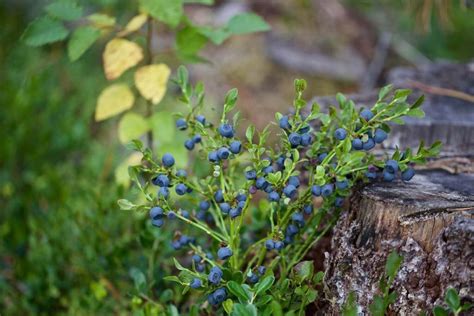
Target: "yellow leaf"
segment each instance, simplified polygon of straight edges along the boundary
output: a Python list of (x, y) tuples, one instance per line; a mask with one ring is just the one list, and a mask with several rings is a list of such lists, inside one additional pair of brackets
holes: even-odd
[(153, 64), (155, 65), (144, 66), (138, 69), (135, 73), (135, 84), (141, 95), (147, 100), (151, 100), (154, 105), (160, 102), (164, 96), (166, 91), (167, 82), (171, 72), (169, 68), (166, 64)]
[(145, 14), (139, 14), (131, 19), (122, 31), (118, 33), (118, 36), (125, 36), (138, 30), (146, 23), (148, 16)]
[(127, 188), (128, 187), (130, 183), (130, 179), (128, 173), (128, 168), (129, 166), (133, 166), (140, 165), (142, 157), (142, 153), (136, 152), (131, 155), (118, 166), (115, 171), (115, 179), (118, 184), (122, 184), (123, 186)]
[(136, 139), (149, 130), (149, 125), (147, 120), (137, 113), (129, 112), (124, 115), (121, 119), (119, 123), (118, 131), (119, 135), (119, 140), (124, 144), (134, 139)]
[(143, 57), (143, 53), (141, 47), (135, 43), (125, 39), (117, 38), (113, 38), (106, 46), (103, 55), (103, 59), (104, 69), (105, 75), (108, 80), (116, 79), (117, 78), (128, 69), (136, 65)]
[(102, 91), (98, 98), (95, 115), (95, 120), (100, 121), (116, 115), (132, 107), (134, 103), (134, 95), (126, 84), (113, 84)]

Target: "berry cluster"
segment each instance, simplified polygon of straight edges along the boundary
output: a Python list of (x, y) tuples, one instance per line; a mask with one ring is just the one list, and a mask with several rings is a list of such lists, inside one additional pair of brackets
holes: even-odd
[(184, 146), (191, 151), (200, 143), (194, 158), (203, 161), (209, 168), (206, 176), (197, 179), (184, 170), (176, 168), (173, 156), (166, 152), (159, 162), (140, 146), (136, 146), (144, 155), (146, 165), (135, 168), (145, 177), (149, 177), (153, 185), (158, 186), (158, 194), (150, 195), (149, 187), (135, 181), (147, 198), (152, 226), (162, 227), (167, 219), (176, 219), (185, 224), (179, 228), (196, 237), (192, 238), (180, 231), (176, 232), (172, 247), (177, 250), (187, 246), (193, 254), (190, 267), (184, 267), (175, 262), (177, 268), (181, 270), (180, 277), (171, 279), (187, 287), (204, 292), (210, 305), (219, 305), (226, 299), (241, 295), (230, 282), (241, 284), (247, 292), (259, 288), (262, 276), (272, 276), (278, 271), (280, 285), (290, 274), (292, 268), (302, 260), (309, 249), (334, 224), (352, 187), (358, 182), (375, 180), (380, 177), (387, 181), (393, 181), (399, 172), (403, 181), (409, 181), (415, 174), (409, 164), (422, 162), (440, 149), (438, 143), (427, 149), (422, 145), (415, 155), (409, 149), (402, 153), (398, 150), (388, 159), (380, 159), (369, 151), (387, 138), (389, 129), (387, 123), (408, 114), (416, 105), (403, 107), (399, 106), (407, 95), (395, 92), (392, 102), (385, 101), (388, 92), (381, 95), (378, 103), (371, 109), (356, 110), (352, 102), (339, 95), (340, 112), (332, 108), (329, 115), (321, 113), (318, 105), (313, 105), (309, 114), (301, 113), (307, 102), (302, 99), (303, 82), (297, 79), (295, 105), (291, 115), (276, 114), (281, 142), (276, 149), (267, 147), (270, 128), (258, 133), (251, 125), (247, 130), (245, 143), (236, 136), (236, 117), (231, 122), (226, 118), (237, 100), (237, 90), (231, 90), (226, 97), (222, 118), (217, 126), (208, 122), (204, 116), (196, 113), (202, 108), (202, 90), (191, 88), (183, 73), (178, 80), (190, 113), (177, 119), (176, 127), (190, 135)]

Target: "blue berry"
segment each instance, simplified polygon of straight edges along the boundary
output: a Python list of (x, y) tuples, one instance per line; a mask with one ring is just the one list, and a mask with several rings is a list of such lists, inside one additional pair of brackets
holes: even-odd
[(204, 211), (207, 211), (210, 207), (211, 205), (209, 201), (201, 201), (199, 205), (199, 208)]
[(196, 218), (201, 221), (205, 221), (207, 216), (207, 215), (206, 211), (200, 210), (196, 213)]
[(297, 191), (297, 189), (294, 185), (288, 184), (283, 190), (283, 192), (287, 197), (292, 198), (294, 197)]
[(255, 180), (257, 176), (257, 172), (254, 170), (250, 170), (245, 172), (245, 176), (247, 180)]
[(280, 196), (277, 191), (273, 191), (268, 194), (268, 200), (272, 202), (278, 202), (280, 200)]
[(231, 152), (234, 154), (236, 154), (240, 153), (242, 146), (241, 142), (239, 141), (235, 141), (231, 142), (229, 147)]
[(228, 158), (230, 154), (230, 152), (226, 147), (222, 147), (218, 149), (217, 154), (219, 158), (219, 159), (224, 160)]
[(202, 115), (198, 115), (195, 117), (197, 121), (203, 125), (205, 125), (206, 121), (206, 118)]
[(268, 175), (269, 174), (274, 172), (273, 166), (270, 165), (270, 166), (265, 167), (263, 170), (264, 174)]
[(369, 121), (374, 117), (374, 114), (368, 109), (363, 109), (360, 114), (360, 115), (364, 120)]
[(311, 135), (306, 133), (301, 136), (301, 145), (304, 146), (308, 146), (312, 143), (312, 139)]
[(288, 179), (288, 184), (290, 184), (296, 187), (297, 189), (300, 185), (300, 181), (298, 177), (296, 176), (290, 176)]
[(197, 255), (199, 254), (195, 254), (192, 256), (192, 260), (194, 263), (198, 263), (202, 260), (201, 256)]
[(220, 189), (216, 191), (214, 195), (214, 198), (217, 203), (220, 203), (224, 201), (224, 198), (222, 190), (221, 191)]
[(176, 121), (176, 127), (180, 130), (186, 130), (187, 128), (187, 123), (185, 119), (181, 118)]
[(385, 170), (391, 173), (396, 173), (398, 170), (398, 162), (392, 159), (388, 160), (387, 160), (385, 164)]
[(250, 284), (254, 284), (258, 282), (259, 280), (259, 279), (258, 275), (257, 275), (253, 273), (251, 273), (251, 274), (247, 276), (247, 279)]
[(329, 155), (326, 153), (321, 153), (318, 157), (318, 161), (320, 162), (324, 162), (322, 161)]
[(321, 186), (317, 185), (313, 185), (311, 189), (312, 195), (315, 196), (320, 196), (321, 194)]
[(222, 247), (218, 249), (217, 255), (220, 260), (226, 260), (232, 256), (233, 254), (232, 250), (228, 247)]
[(395, 174), (390, 172), (386, 170), (384, 170), (383, 175), (383, 180), (387, 182), (390, 182), (394, 180), (395, 178)]
[(229, 213), (229, 216), (233, 219), (241, 215), (242, 211), (242, 209), (238, 207), (236, 208), (232, 208)]
[(289, 130), (291, 127), (289, 121), (289, 117), (287, 116), (282, 116), (279, 121), (279, 124), (280, 128), (281, 128), (285, 130)]
[(158, 197), (164, 198), (165, 199), (169, 197), (169, 189), (166, 187), (161, 187), (158, 192)]
[(175, 160), (173, 156), (169, 153), (165, 153), (162, 158), (162, 162), (164, 166), (168, 168), (173, 166), (175, 164)]
[(337, 197), (335, 200), (335, 205), (336, 207), (340, 207), (342, 206), (344, 202), (344, 198), (340, 197)]
[(269, 184), (266, 180), (265, 178), (261, 177), (257, 179), (255, 185), (257, 188), (258, 189), (264, 190)]
[(222, 270), (219, 267), (215, 266), (211, 268), (211, 269), (208, 276), (208, 280), (211, 284), (218, 285), (220, 282), (222, 278), (223, 274)]
[(178, 195), (182, 195), (186, 194), (187, 190), (187, 186), (185, 184), (181, 183), (180, 183), (176, 185), (175, 190)]
[(220, 304), (225, 301), (227, 297), (227, 293), (225, 289), (226, 288), (220, 288), (215, 291), (214, 291), (213, 295), (214, 299), (217, 304)]
[(264, 192), (269, 193), (273, 191), (274, 191), (274, 189), (272, 185), (270, 184), (269, 184), (265, 187)]
[(191, 150), (190, 151), (194, 149), (195, 144), (193, 140), (191, 139), (187, 140), (186, 140), (184, 144), (184, 145), (187, 150)]
[(341, 181), (336, 181), (336, 188), (340, 190), (343, 190), (348, 188), (349, 184), (348, 180), (345, 180)]
[(293, 241), (293, 237), (291, 236), (285, 236), (284, 243), (287, 245), (291, 244)]
[(372, 138), (368, 138), (368, 140), (364, 143), (363, 144), (363, 150), (369, 151), (370, 150), (374, 148), (375, 147), (375, 143), (373, 139)]
[(210, 260), (213, 260), (214, 258), (214, 257), (211, 252), (207, 252), (209, 253), (206, 253), (206, 257)]
[(241, 193), (236, 196), (236, 200), (240, 202), (245, 202), (247, 200), (247, 196), (244, 194)]
[(286, 231), (287, 235), (292, 236), (296, 235), (299, 231), (299, 229), (296, 225), (292, 224), (290, 224), (289, 226), (288, 224)]
[(164, 222), (165, 221), (161, 218), (157, 219), (152, 220), (152, 225), (159, 228), (159, 227), (163, 226)]
[(201, 273), (204, 272), (205, 268), (205, 264), (201, 263), (200, 263), (196, 265), (196, 271)]
[(266, 239), (265, 246), (267, 250), (273, 250), (275, 248), (275, 244), (273, 240), (269, 239), (267, 241)]
[(179, 250), (181, 247), (181, 243), (177, 240), (176, 240), (172, 242), (171, 245), (174, 250)]
[(310, 126), (309, 125), (305, 125), (305, 126), (299, 129), (298, 132), (299, 133), (302, 135), (307, 133), (310, 129)]
[(340, 128), (336, 129), (336, 130), (334, 134), (335, 138), (341, 141), (345, 139), (347, 135), (347, 131), (343, 128)]
[(218, 155), (216, 151), (212, 151), (208, 153), (208, 160), (213, 163), (217, 163), (219, 160), (219, 159)]
[(162, 218), (164, 216), (164, 212), (162, 208), (157, 206), (151, 208), (149, 214), (149, 215), (152, 220)]
[(239, 201), (237, 205), (237, 207), (241, 209), (242, 210), (243, 210), (246, 204), (246, 201)]
[(168, 217), (168, 219), (173, 220), (176, 218), (176, 213), (172, 211), (169, 211), (167, 215)]
[(277, 158), (276, 163), (279, 168), (282, 169), (284, 168), (284, 164), (285, 158), (284, 156), (279, 156), (281, 157)]
[(202, 285), (202, 283), (200, 279), (199, 278), (195, 278), (191, 281), (190, 286), (191, 288), (196, 289), (200, 288)]
[(313, 210), (313, 205), (309, 204), (308, 204), (304, 206), (303, 209), (304, 213), (308, 215), (312, 214)]
[(227, 215), (227, 213), (228, 215), (231, 208), (231, 206), (227, 203), (223, 202), (225, 203), (220, 203), (219, 206), (221, 210), (222, 213)]
[(275, 250), (279, 251), (283, 250), (284, 246), (284, 243), (281, 241), (276, 241), (275, 244)]
[(195, 144), (200, 143), (202, 140), (202, 138), (200, 134), (195, 134), (197, 135), (194, 135), (192, 139)]
[(187, 219), (189, 219), (190, 215), (188, 211), (186, 210), (181, 210), (181, 216)]
[(219, 134), (224, 137), (228, 138), (232, 138), (234, 136), (234, 132), (232, 126), (229, 124), (221, 124), (218, 129)]
[(375, 142), (375, 143), (379, 144), (386, 140), (388, 135), (387, 134), (385, 131), (379, 128), (375, 130), (375, 133), (373, 138)]
[(257, 270), (260, 275), (264, 275), (266, 272), (266, 267), (262, 266), (259, 266), (257, 269)]
[(294, 148), (298, 147), (301, 143), (301, 135), (297, 133), (291, 133), (288, 137), (288, 139), (290, 143), (292, 148)]
[(182, 169), (180, 169), (176, 172), (176, 176), (182, 178), (183, 178), (187, 177), (187, 173), (186, 170)]
[(303, 214), (299, 212), (294, 212), (296, 213), (293, 213), (291, 218), (293, 222), (297, 224), (297, 225), (301, 227), (304, 226), (304, 219)]
[(323, 197), (327, 197), (331, 195), (332, 194), (334, 189), (334, 185), (332, 184), (325, 184), (322, 188), (322, 189), (321, 193)]
[(162, 187), (168, 187), (170, 183), (170, 181), (167, 175), (162, 174), (157, 176), (153, 181), (154, 184), (159, 186)]
[(378, 177), (377, 176), (376, 172), (369, 171), (368, 170), (365, 174), (368, 179), (370, 180), (374, 180)]
[(357, 138), (356, 138), (352, 140), (352, 149), (357, 150), (362, 150), (363, 148), (363, 143), (361, 139)]
[(409, 168), (402, 172), (401, 177), (403, 181), (410, 181), (413, 177), (415, 174), (415, 170), (411, 168)]
[(250, 186), (249, 189), (249, 193), (252, 194), (253, 194), (257, 193), (258, 189), (254, 186)]

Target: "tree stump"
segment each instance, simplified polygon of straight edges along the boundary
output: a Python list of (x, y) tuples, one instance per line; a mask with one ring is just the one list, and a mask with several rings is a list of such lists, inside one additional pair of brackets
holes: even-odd
[(412, 182), (374, 183), (363, 188), (352, 196), (349, 210), (341, 218), (333, 232), (331, 254), (326, 253), (325, 268), (330, 304), (327, 314), (338, 315), (342, 305), (351, 291), (355, 291), (362, 314), (367, 314), (368, 307), (378, 292), (378, 282), (383, 274), (387, 256), (394, 249), (405, 258), (393, 285), (393, 289), (397, 291), (397, 301), (390, 308), (391, 314), (402, 315), (418, 315), (423, 311), (430, 312), (434, 305), (442, 304), (445, 291), (448, 287), (455, 287), (465, 301), (474, 302), (474, 175), (470, 174), (453, 175), (443, 171), (425, 171), (413, 177)]

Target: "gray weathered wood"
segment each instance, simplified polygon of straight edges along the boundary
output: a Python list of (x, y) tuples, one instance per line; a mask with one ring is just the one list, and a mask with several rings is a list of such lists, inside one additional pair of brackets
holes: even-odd
[(355, 193), (351, 199), (350, 208), (336, 225), (332, 239), (332, 248), (325, 261), (326, 283), (333, 303), (328, 312), (337, 315), (339, 309), (351, 291), (355, 291), (364, 314), (377, 291), (378, 282), (383, 272), (387, 255), (395, 249), (405, 257), (393, 287), (398, 293), (398, 297), (390, 312), (397, 315), (418, 315), (422, 311), (430, 311), (435, 304), (441, 304), (446, 289), (451, 286), (459, 290), (462, 297), (472, 302), (474, 297), (474, 174), (451, 175), (443, 171), (426, 171), (415, 176), (411, 182), (375, 183), (368, 186)]
[[(469, 95), (474, 95), (474, 63), (468, 64), (460, 64), (440, 63), (423, 66), (419, 69), (403, 68), (396, 68), (391, 71), (387, 79), (387, 83), (393, 83), (396, 88), (409, 88), (415, 90), (411, 102), (421, 94), (426, 95), (423, 107), (427, 117), (421, 119), (407, 118), (405, 125), (392, 125), (392, 132), (387, 140), (383, 145), (385, 149), (393, 149), (397, 146), (402, 148), (411, 147), (416, 148), (420, 140), (424, 140), (428, 145), (440, 139), (443, 143), (442, 156), (474, 156), (474, 102), (450, 96), (442, 95), (423, 89), (416, 88), (422, 86), (449, 89), (462, 92)], [(377, 91), (368, 93), (358, 94), (348, 96), (359, 106), (372, 107), (377, 98)], [(334, 97), (323, 97), (313, 99), (324, 106), (336, 103)]]

